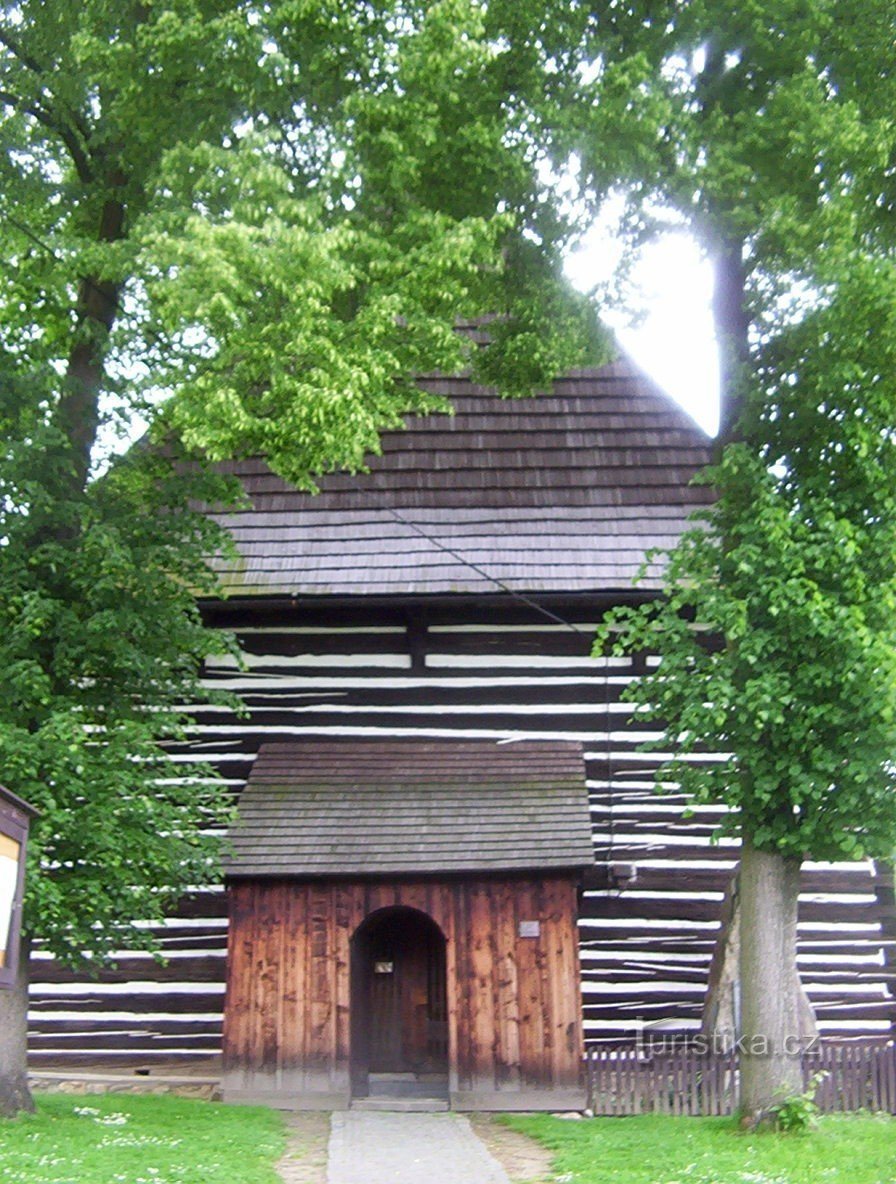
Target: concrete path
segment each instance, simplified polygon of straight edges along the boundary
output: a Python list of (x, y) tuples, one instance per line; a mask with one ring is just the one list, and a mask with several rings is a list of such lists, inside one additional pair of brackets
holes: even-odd
[(464, 1117), (455, 1113), (430, 1114), (347, 1111), (332, 1114), (327, 1184), (510, 1184), (509, 1177), (475, 1134)]

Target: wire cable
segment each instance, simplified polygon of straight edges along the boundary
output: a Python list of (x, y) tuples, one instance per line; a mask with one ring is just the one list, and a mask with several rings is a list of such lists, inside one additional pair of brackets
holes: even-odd
[[(587, 632), (565, 618), (542, 605), (525, 594), (514, 589), (462, 554), (427, 532), (417, 524), (407, 519), (397, 510), (392, 507), (380, 507), (396, 520), (443, 552), (449, 555), (462, 565), (496, 586), (511, 597), (556, 623), (561, 625), (582, 636), (587, 636)], [(368, 491), (359, 491), (366, 496)]]

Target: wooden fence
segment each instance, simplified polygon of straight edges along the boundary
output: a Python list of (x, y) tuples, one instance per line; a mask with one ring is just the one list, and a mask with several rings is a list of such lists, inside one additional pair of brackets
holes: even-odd
[[(586, 1077), (590, 1109), (600, 1115), (626, 1115), (655, 1112), (679, 1115), (726, 1115), (735, 1112), (739, 1099), (739, 1068), (737, 1054), (695, 1051), (684, 1046), (663, 1051), (651, 1050), (647, 1045), (589, 1049), (586, 1054)], [(896, 1114), (896, 1045), (831, 1044), (824, 1045), (803, 1056), (803, 1073), (806, 1089), (816, 1074), (823, 1074), (814, 1099), (824, 1113), (864, 1109)]]

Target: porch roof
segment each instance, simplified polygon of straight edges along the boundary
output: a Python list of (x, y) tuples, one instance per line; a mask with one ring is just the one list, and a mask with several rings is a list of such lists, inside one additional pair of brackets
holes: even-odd
[(501, 744), (486, 740), (397, 740), (380, 741), (348, 740), (264, 744), (239, 803), (239, 817), (231, 832), (231, 853), (225, 861), (225, 872), (241, 876), (330, 876), (584, 868), (594, 863), (584, 765), (579, 743), (531, 740)]

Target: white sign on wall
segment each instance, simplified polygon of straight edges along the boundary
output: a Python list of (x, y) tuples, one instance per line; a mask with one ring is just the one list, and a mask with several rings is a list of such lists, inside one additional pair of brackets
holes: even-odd
[(0, 969), (8, 964), (8, 946), (15, 896), (19, 873), (19, 862), (22, 845), (7, 835), (0, 834)]

